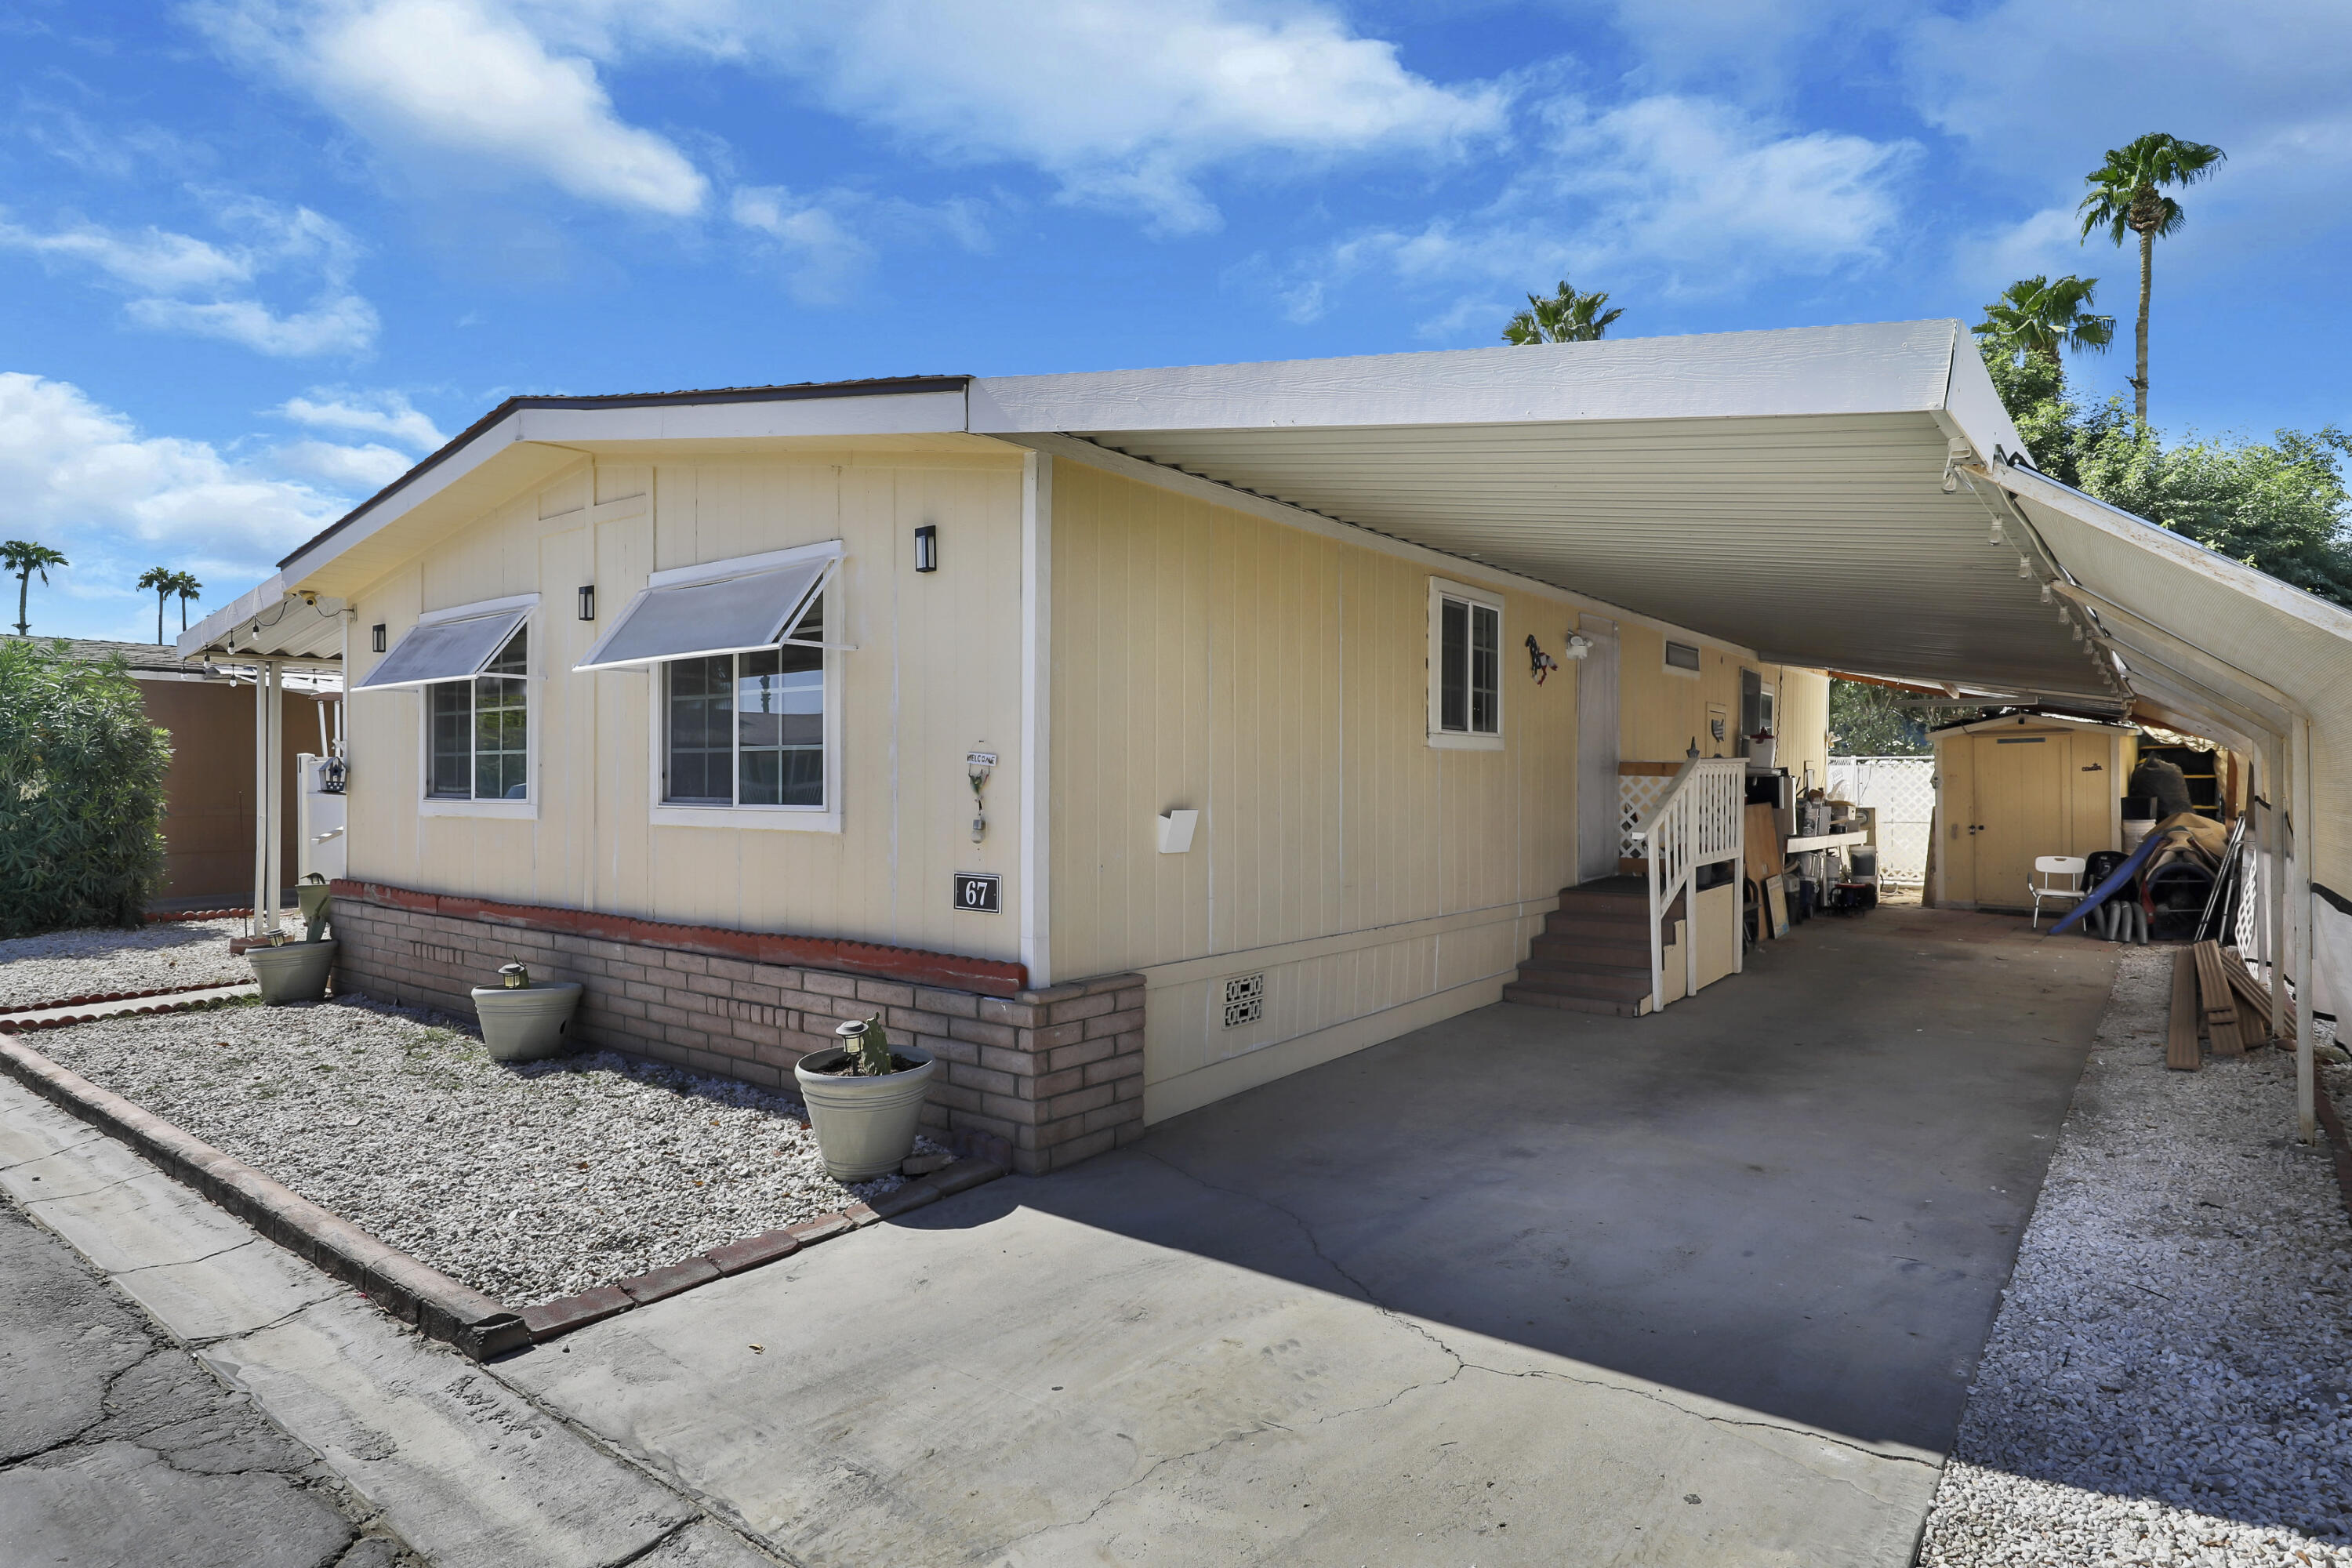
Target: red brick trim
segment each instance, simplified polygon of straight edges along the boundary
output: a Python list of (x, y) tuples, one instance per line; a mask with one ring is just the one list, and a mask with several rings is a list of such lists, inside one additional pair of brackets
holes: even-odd
[(1025, 964), (846, 940), (665, 922), (597, 911), (505, 903), (460, 895), (423, 892), (378, 883), (338, 879), (332, 885), (333, 896), (391, 908), (755, 963), (814, 967), (909, 984), (944, 986), (1003, 997), (1014, 996), (1028, 988)]

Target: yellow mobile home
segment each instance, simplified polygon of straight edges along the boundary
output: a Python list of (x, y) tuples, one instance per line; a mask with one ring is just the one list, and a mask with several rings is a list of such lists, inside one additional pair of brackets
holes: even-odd
[[(1021, 1168), (1041, 1171), (1118, 1144), (1147, 1123), (1503, 996), (1580, 883), (1629, 915), (1615, 966), (1557, 963), (1528, 999), (1639, 1014), (1739, 966), (1741, 832), (1760, 755), (1799, 780), (1825, 773), (1826, 666), (1991, 681), (2117, 710), (2132, 698), (2039, 602), (2019, 549), (1987, 550), (1986, 500), (1958, 483), (2016, 440), (1955, 322), (1066, 376), (942, 377), (628, 396), (514, 398), (283, 563), (279, 575), (187, 634), (182, 655), (341, 668), (349, 687), (347, 874), (337, 900), (341, 988), (457, 1009), (509, 957), (584, 985), (588, 1039), (772, 1084), (845, 1016), (879, 1013), (944, 1059), (933, 1115), (1010, 1141)], [(1872, 550), (1903, 565), (1823, 615), (1822, 576)]]

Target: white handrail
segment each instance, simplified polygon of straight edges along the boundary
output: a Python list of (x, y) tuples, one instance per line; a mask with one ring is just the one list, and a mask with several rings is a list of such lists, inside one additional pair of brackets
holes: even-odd
[[(1643, 841), (1647, 869), (1652, 1010), (1663, 1009), (1663, 920), (1674, 899), (1687, 892), (1698, 867), (1743, 858), (1746, 763), (1740, 759), (1687, 759), (1662, 798), (1632, 835)], [(1688, 900), (1684, 952), (1685, 970), (1684, 995), (1696, 990), (1698, 931), (1695, 892)], [(1742, 967), (1742, 941), (1734, 930), (1734, 970)], [(1735, 898), (1735, 921), (1745, 918)]]

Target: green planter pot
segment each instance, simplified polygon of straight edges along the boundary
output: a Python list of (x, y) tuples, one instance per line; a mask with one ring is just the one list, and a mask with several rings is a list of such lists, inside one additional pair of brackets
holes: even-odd
[(338, 944), (334, 939), (321, 941), (289, 942), (274, 947), (266, 945), (248, 948), (245, 954), (254, 970), (259, 987), (261, 1001), (269, 1005), (323, 1000)]
[(554, 1056), (565, 1049), (569, 1025), (583, 989), (578, 982), (519, 987), (479, 987), (471, 992), (489, 1056), (499, 1061), (532, 1060)]
[(846, 1054), (837, 1047), (809, 1054), (795, 1067), (795, 1075), (828, 1173), (841, 1182), (866, 1181), (895, 1171), (912, 1151), (936, 1063), (929, 1053), (911, 1047), (893, 1046), (893, 1055), (919, 1063), (911, 1068), (877, 1077), (835, 1076), (818, 1069), (840, 1065)]

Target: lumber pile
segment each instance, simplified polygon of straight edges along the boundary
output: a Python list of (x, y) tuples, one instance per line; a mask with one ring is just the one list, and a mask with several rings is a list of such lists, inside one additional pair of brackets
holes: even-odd
[(2217, 942), (2201, 941), (2192, 946), (2200, 1002), (2204, 1026), (2216, 1057), (2244, 1055), (2244, 1039), (2238, 1026), (2236, 994), (2228, 983)]
[(2201, 1016), (2198, 1004), (2198, 967), (2191, 949), (2183, 947), (2176, 951), (2168, 1024), (2166, 1061), (2168, 1069), (2196, 1071), (2202, 1066), (2200, 1041)]
[(2209, 940), (2176, 951), (2167, 1044), (2167, 1066), (2179, 1070), (2196, 1070), (2200, 1064), (2200, 1035), (2209, 1037), (2214, 1056), (2237, 1056), (2281, 1038), (2292, 1039), (2292, 1019), (2283, 1025), (2273, 1017), (2267, 991), (2252, 974), (2239, 952)]

